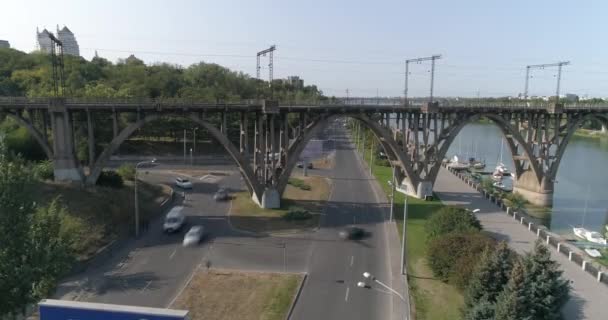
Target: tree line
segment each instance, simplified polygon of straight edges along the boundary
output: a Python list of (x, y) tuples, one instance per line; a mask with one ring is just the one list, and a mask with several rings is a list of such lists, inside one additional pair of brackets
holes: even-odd
[[(271, 96), (269, 83), (252, 77), (242, 72), (234, 71), (213, 63), (200, 62), (186, 67), (167, 63), (158, 63), (147, 65), (141, 60), (132, 55), (115, 63), (96, 55), (90, 62), (81, 57), (65, 56), (65, 95), (69, 97), (93, 98), (127, 98), (178, 99), (217, 102), (233, 102), (252, 99), (267, 98)], [(0, 96), (53, 97), (52, 65), (50, 55), (38, 52), (26, 53), (14, 49), (2, 48), (0, 52)], [(26, 131), (20, 130), (17, 124), (5, 119), (0, 114), (0, 130), (8, 136), (10, 150), (19, 150), (27, 158), (33, 160), (44, 158), (43, 153)], [(272, 98), (281, 101), (319, 101), (327, 99), (315, 85), (295, 86), (285, 81), (278, 79), (272, 82)], [(136, 133), (141, 138), (170, 138), (177, 141), (183, 137), (183, 129), (196, 127), (187, 120), (167, 117), (145, 126)], [(109, 116), (94, 115), (95, 131), (97, 142), (96, 148), (99, 153), (105, 144), (112, 139), (112, 120)], [(86, 118), (82, 115), (75, 115), (77, 157), (85, 164), (88, 160), (86, 133)], [(239, 128), (238, 115), (228, 114), (228, 132), (232, 133), (231, 139), (237, 141)], [(119, 126), (124, 127), (134, 120), (134, 115), (121, 114), (119, 118)], [(220, 121), (213, 118), (209, 121)]]

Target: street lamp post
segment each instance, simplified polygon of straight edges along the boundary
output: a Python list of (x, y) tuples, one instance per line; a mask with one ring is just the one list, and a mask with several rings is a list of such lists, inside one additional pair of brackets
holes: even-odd
[[(408, 300), (405, 299), (404, 296), (392, 288), (377, 279), (372, 275), (368, 272), (364, 272), (363, 274), (364, 278), (371, 280), (380, 285), (391, 292), (392, 293), (397, 296), (403, 301), (407, 308), (407, 310), (404, 310), (404, 320), (408, 320), (409, 310), (409, 305)], [(366, 283), (361, 281), (357, 283), (357, 286), (361, 288), (368, 288), (367, 284)]]
[(394, 204), (395, 190), (395, 166), (393, 166), (392, 169), (391, 191), (391, 197), (390, 214), (389, 221), (392, 221), (393, 219)]
[(196, 154), (196, 130), (200, 129), (197, 127), (196, 126), (193, 130), (193, 153)]
[(137, 163), (135, 167), (134, 184), (134, 196), (135, 206), (134, 204), (135, 210), (135, 237), (139, 237), (140, 226), (139, 223), (139, 203), (138, 199), (137, 176), (139, 166), (143, 164), (156, 163), (156, 159), (155, 158), (149, 161), (144, 161)]
[(190, 158), (191, 166), (193, 166), (193, 148), (190, 148)]

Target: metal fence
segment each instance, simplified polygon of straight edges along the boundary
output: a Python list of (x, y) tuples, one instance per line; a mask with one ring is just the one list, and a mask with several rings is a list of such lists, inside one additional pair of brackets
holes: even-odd
[(595, 278), (599, 282), (608, 285), (608, 276), (604, 267), (596, 263), (590, 259), (579, 249), (573, 246), (565, 239), (556, 234), (550, 232), (545, 226), (536, 224), (533, 219), (529, 216), (525, 210), (521, 210), (517, 211), (509, 207), (501, 200), (493, 196), (481, 187), (481, 183), (475, 181), (469, 177), (451, 168), (447, 167), (447, 164), (443, 164), (446, 169), (482, 194), (486, 199), (495, 204), (501, 209), (524, 227), (534, 234), (546, 244), (565, 256), (571, 261), (581, 267), (581, 270), (586, 272)]

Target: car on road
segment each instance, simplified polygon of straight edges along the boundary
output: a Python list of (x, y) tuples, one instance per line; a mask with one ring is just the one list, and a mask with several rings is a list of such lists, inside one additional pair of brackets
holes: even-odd
[(225, 188), (221, 188), (217, 190), (213, 197), (215, 201), (225, 201), (229, 199), (229, 195), (228, 191)]
[(167, 214), (164, 221), (163, 226), (163, 231), (168, 233), (172, 233), (177, 231), (181, 229), (186, 222), (186, 218), (183, 213), (183, 206), (176, 206), (171, 209)]
[(204, 227), (200, 225), (194, 225), (196, 226), (192, 226), (190, 230), (185, 234), (183, 242), (183, 246), (188, 247), (186, 246), (191, 246), (199, 244), (205, 236)]
[[(313, 165), (312, 162), (306, 162), (306, 165), (307, 169), (313, 169)], [(297, 164), (298, 169), (299, 168), (303, 168), (304, 167), (304, 163), (303, 161), (299, 161)]]
[(365, 232), (362, 228), (354, 226), (348, 226), (339, 232), (340, 239), (341, 238), (345, 240), (358, 240), (364, 237), (365, 236)]
[(177, 177), (175, 181), (176, 186), (177, 186), (183, 189), (192, 189), (193, 187), (193, 186), (192, 182), (187, 179), (179, 177)]

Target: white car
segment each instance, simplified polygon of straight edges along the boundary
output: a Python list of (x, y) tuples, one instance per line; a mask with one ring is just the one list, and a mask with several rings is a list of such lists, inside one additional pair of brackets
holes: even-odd
[(204, 227), (200, 225), (195, 225), (185, 234), (183, 242), (183, 246), (188, 247), (186, 246), (191, 246), (199, 244), (203, 238), (205, 234), (204, 233)]
[(178, 177), (179, 178), (176, 178), (175, 182), (177, 186), (183, 189), (192, 189), (193, 187), (193, 186), (192, 182), (187, 179)]

